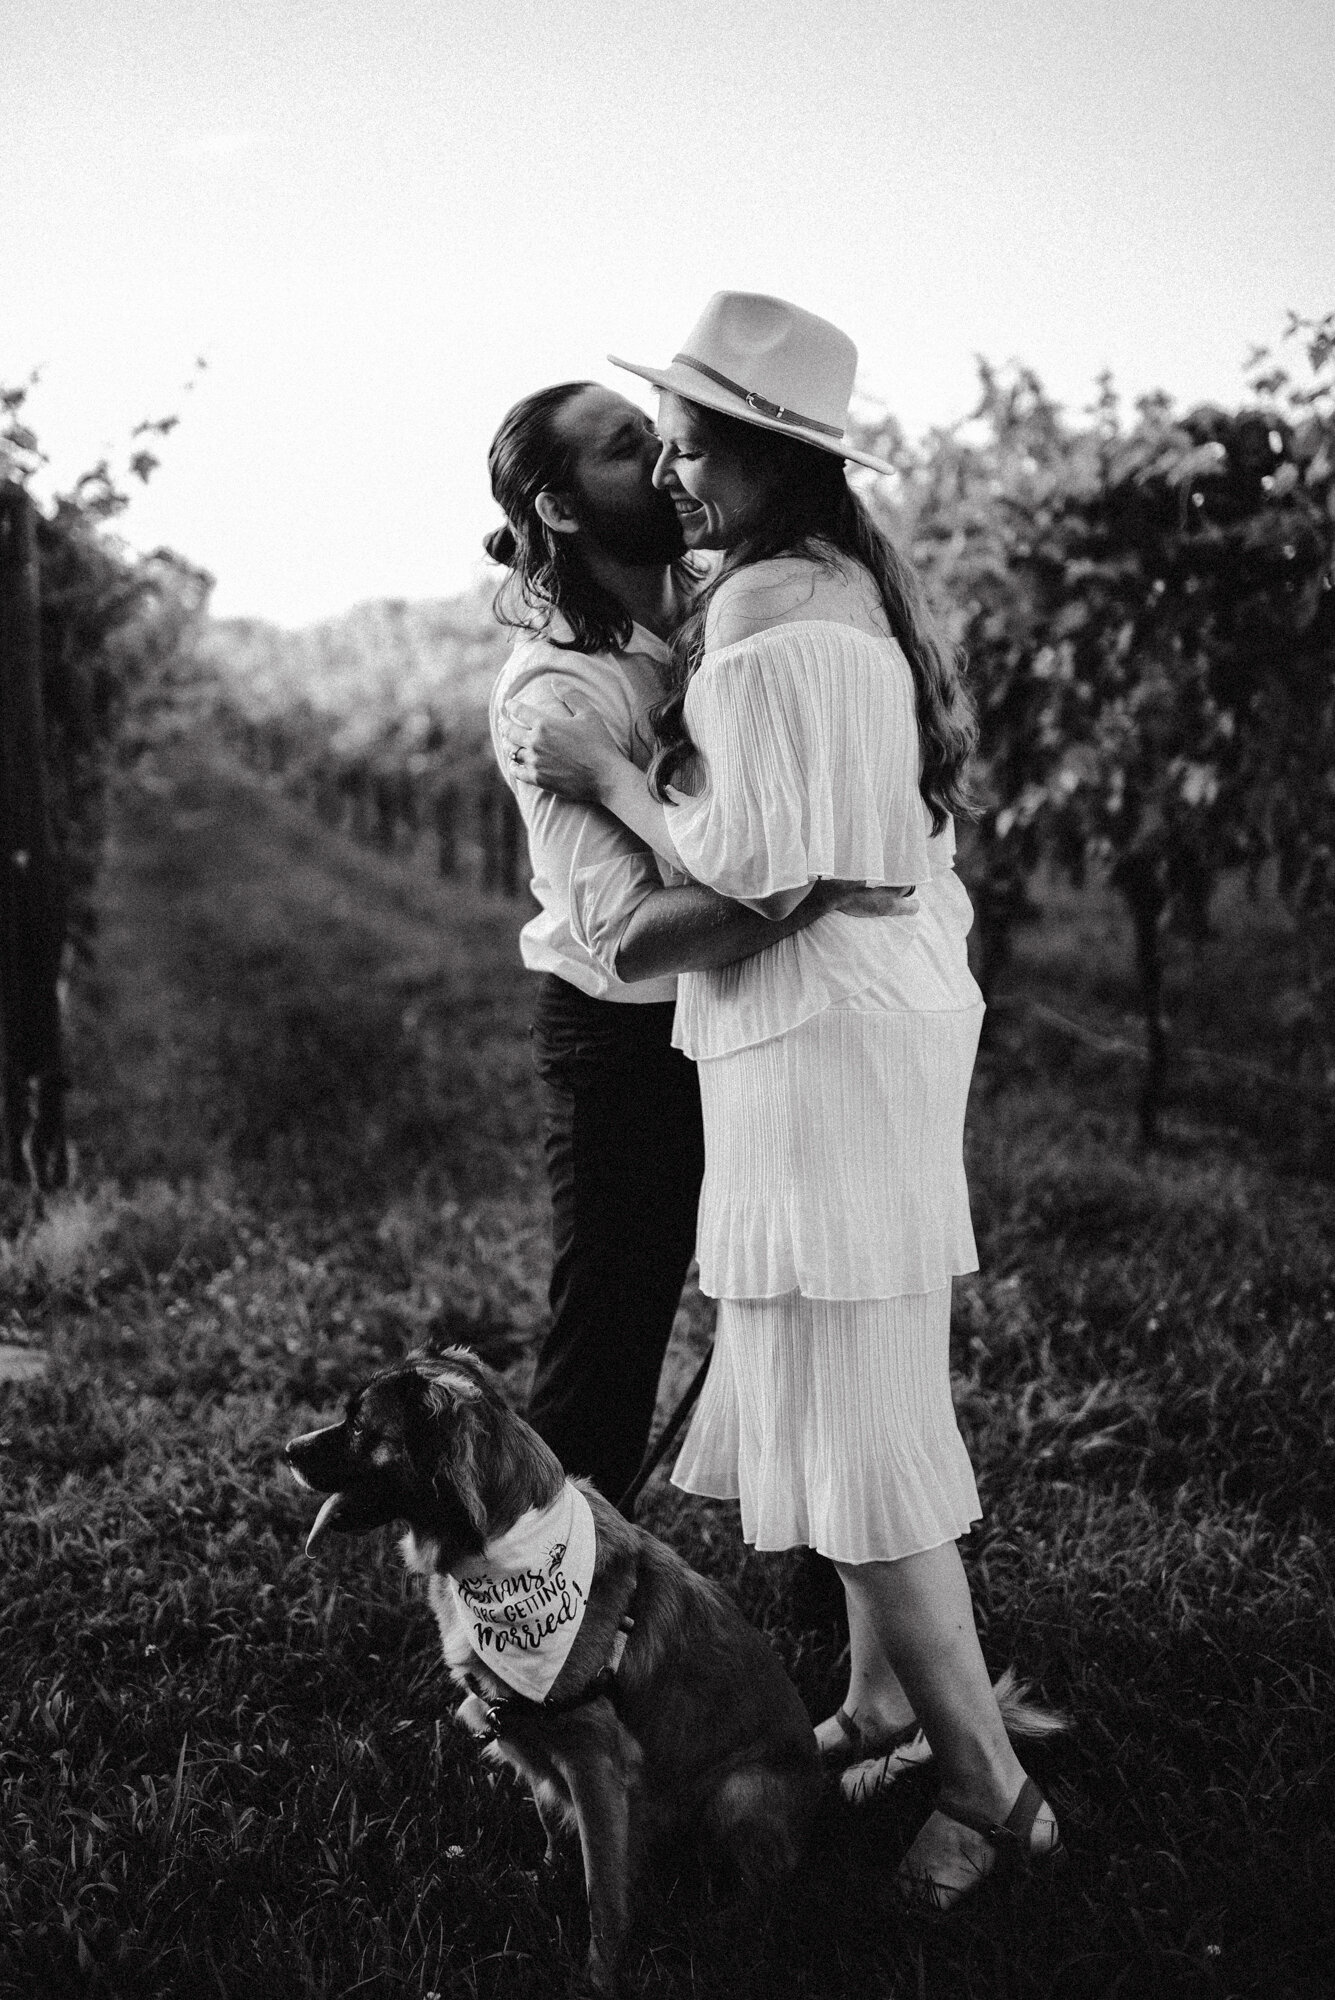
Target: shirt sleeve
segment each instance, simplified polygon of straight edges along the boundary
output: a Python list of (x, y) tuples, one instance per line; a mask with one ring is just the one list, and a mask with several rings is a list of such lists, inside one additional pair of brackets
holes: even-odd
[(612, 979), (617, 979), (616, 956), (627, 922), (646, 896), (664, 884), (660, 868), (651, 850), (609, 813), (592, 803), (568, 800), (515, 780), (498, 733), (501, 715), (507, 703), (518, 701), (536, 710), (559, 713), (561, 698), (596, 708), (623, 749), (633, 756), (635, 719), (628, 704), (580, 672), (580, 656), (573, 655), (568, 671), (544, 661), (500, 690), (491, 711), (493, 747), (500, 768), (516, 798), (525, 825), (534, 875), (550, 883), (562, 903), (571, 935)]
[(611, 978), (618, 978), (617, 961), (622, 940), (630, 919), (649, 894), (663, 885), (655, 858), (646, 847), (637, 853), (628, 850), (590, 860), (577, 867), (571, 878), (570, 926), (572, 935)]
[(693, 796), (671, 793), (667, 822), (683, 866), (693, 878), (736, 900), (755, 901), (826, 877), (907, 886), (926, 881), (933, 872), (928, 814), (918, 787), (919, 743), (911, 673), (897, 645), (833, 624), (795, 623), (773, 628), (706, 657), (687, 692), (686, 721), (700, 754), (701, 787)]

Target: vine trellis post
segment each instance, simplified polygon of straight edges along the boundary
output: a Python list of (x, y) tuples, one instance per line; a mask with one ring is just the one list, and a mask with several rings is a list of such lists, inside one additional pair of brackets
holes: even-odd
[(0, 1166), (11, 1179), (45, 1190), (63, 1185), (69, 1177), (63, 1106), (66, 1079), (62, 1062), (59, 981), (66, 928), (66, 900), (63, 869), (53, 836), (47, 788), (45, 715), (43, 699), (39, 563), (34, 502), (18, 482), (0, 480), (0, 1039), (3, 1045), (3, 1151)]

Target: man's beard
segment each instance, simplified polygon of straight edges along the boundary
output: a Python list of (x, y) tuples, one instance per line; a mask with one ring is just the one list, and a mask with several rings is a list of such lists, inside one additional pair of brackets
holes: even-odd
[(583, 534), (605, 555), (628, 566), (665, 566), (682, 558), (686, 545), (674, 505), (666, 493), (650, 487), (648, 496), (636, 508), (602, 506), (583, 492), (578, 493), (576, 516)]

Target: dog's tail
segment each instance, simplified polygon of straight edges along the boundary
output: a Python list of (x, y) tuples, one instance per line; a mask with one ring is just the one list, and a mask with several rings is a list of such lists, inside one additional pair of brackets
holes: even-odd
[(1059, 1711), (1042, 1705), (1030, 1699), (1031, 1687), (1018, 1676), (1014, 1668), (1007, 1666), (992, 1687), (1010, 1737), (1030, 1740), (1042, 1739), (1071, 1729), (1071, 1719)]

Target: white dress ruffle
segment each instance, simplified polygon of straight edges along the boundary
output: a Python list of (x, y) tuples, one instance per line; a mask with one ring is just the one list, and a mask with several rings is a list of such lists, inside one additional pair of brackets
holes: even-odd
[(672, 1473), (673, 1483), (694, 1494), (740, 1500), (744, 1538), (762, 1551), (809, 1545), (835, 1560), (855, 1564), (915, 1554), (958, 1538), (981, 1516), (976, 1484), (955, 1420), (948, 1375), (949, 1287), (937, 1293), (853, 1305), (791, 1297), (771, 1302), (720, 1301), (714, 1354), (696, 1417)]
[(930, 821), (917, 787), (919, 757), (912, 673), (898, 643), (845, 624), (817, 621), (781, 625), (707, 654), (687, 689), (684, 720), (705, 761), (705, 788), (675, 804), (669, 819), (675, 846), (689, 872), (734, 899), (758, 899), (825, 875), (895, 884), (920, 881), (931, 872)]
[(883, 1006), (874, 989), (818, 1013), (788, 1033), (697, 1065), (707, 1147), (696, 1234), (701, 1288), (709, 1297), (763, 1299), (794, 1292), (827, 1300), (875, 1299), (935, 1291), (978, 1266), (962, 1154), (967, 1096), (983, 1007), (927, 1013)]

